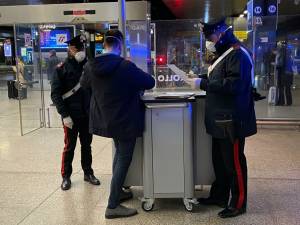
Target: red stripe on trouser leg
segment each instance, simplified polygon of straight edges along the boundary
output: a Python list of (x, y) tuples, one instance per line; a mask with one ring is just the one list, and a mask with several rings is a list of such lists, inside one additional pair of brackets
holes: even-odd
[(65, 155), (68, 150), (69, 144), (68, 132), (67, 130), (68, 128), (64, 126), (64, 148), (62, 156), (62, 158), (61, 173), (63, 178), (65, 174), (65, 167), (64, 163), (65, 159)]
[(239, 195), (236, 208), (239, 209), (241, 208), (244, 202), (245, 195), (244, 184), (242, 172), (239, 157), (239, 140), (236, 140), (234, 144), (234, 161), (235, 167), (237, 174), (238, 185)]

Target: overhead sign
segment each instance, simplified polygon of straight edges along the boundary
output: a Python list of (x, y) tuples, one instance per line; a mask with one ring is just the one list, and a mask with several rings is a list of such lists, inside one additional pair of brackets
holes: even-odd
[(247, 36), (247, 31), (234, 31), (234, 35), (240, 40), (242, 41), (247, 39), (248, 35)]
[(278, 12), (278, 4), (277, 0), (268, 0), (267, 3), (267, 16), (276, 16)]
[(269, 42), (269, 38), (267, 37), (261, 37), (260, 40), (261, 43), (268, 43)]
[(277, 10), (277, 6), (273, 5), (270, 5), (268, 8), (268, 12), (272, 14), (276, 12)]
[(260, 6), (256, 6), (254, 9), (255, 16), (256, 15), (261, 15), (262, 13), (262, 7)]
[(96, 10), (70, 10), (62, 12), (65, 14), (63, 15), (71, 15), (78, 16), (87, 15), (91, 15), (96, 14)]
[(264, 16), (265, 12), (265, 1), (263, 0), (254, 0), (253, 3), (253, 15), (256, 16)]
[(263, 25), (262, 18), (263, 17), (255, 17), (255, 25)]

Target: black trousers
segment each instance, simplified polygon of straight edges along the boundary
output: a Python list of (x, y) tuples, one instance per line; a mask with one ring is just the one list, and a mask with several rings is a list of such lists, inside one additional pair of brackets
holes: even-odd
[(289, 85), (290, 86), (284, 85), (286, 86), (279, 86), (278, 91), (279, 89), (279, 94), (278, 105), (284, 105), (286, 103), (288, 105), (292, 105), (292, 97), (291, 86)]
[(136, 142), (136, 138), (126, 139), (128, 140), (122, 140), (114, 138), (114, 142), (116, 150), (116, 151), (113, 162), (113, 174), (111, 182), (110, 190), (110, 194), (108, 202), (108, 208), (112, 209), (117, 207), (120, 203), (120, 194), (125, 180), (127, 175), (128, 170), (132, 160), (133, 155)]
[(244, 152), (245, 138), (241, 138), (236, 140), (234, 144), (232, 143), (230, 139), (221, 139), (213, 138), (212, 147), (212, 157), (215, 174), (216, 178), (212, 185), (210, 192), (210, 197), (228, 204), (230, 207), (237, 208), (246, 208), (247, 202), (247, 165), (246, 158)]
[(284, 73), (281, 69), (278, 69), (278, 96), (278, 101), (277, 105), (292, 105), (292, 96), (291, 87), (293, 83), (293, 75), (288, 73)]
[(72, 162), (74, 157), (74, 153), (76, 146), (78, 134), (80, 139), (81, 147), (81, 164), (84, 174), (93, 174), (93, 171), (91, 167), (92, 163), (91, 142), (92, 144), (92, 134), (89, 133), (89, 122), (87, 117), (82, 119), (77, 119), (73, 120), (74, 124), (72, 130), (64, 126), (64, 140), (65, 146), (62, 154), (62, 158), (61, 173), (62, 177), (70, 177), (72, 173)]

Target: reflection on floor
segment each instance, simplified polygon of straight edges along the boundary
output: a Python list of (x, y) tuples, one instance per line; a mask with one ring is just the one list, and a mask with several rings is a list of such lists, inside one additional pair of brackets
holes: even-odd
[[(268, 105), (267, 100), (267, 99), (260, 101), (256, 103), (256, 112), (257, 118), (296, 118), (300, 119), (300, 89), (297, 89), (292, 91), (293, 97), (293, 105), (291, 106), (276, 106)], [(261, 91), (260, 93), (265, 96), (269, 95), (267, 94), (269, 93)]]
[[(5, 127), (8, 129), (15, 129), (18, 134), (20, 133), (20, 119), (19, 108), (20, 106), (22, 114), (21, 116), (22, 120), (23, 130), (25, 134), (34, 130), (41, 127), (41, 119), (43, 115), (42, 108), (41, 93), (38, 88), (27, 88), (27, 98), (21, 100), (21, 104), (19, 105), (19, 101), (15, 99), (8, 99), (7, 89), (0, 89), (0, 105), (1, 103), (0, 112), (0, 128)], [(50, 88), (48, 88), (44, 91), (45, 101), (45, 106), (46, 108), (45, 115), (46, 121), (47, 127), (50, 120), (50, 127), (61, 127), (61, 119), (54, 106), (51, 106), (50, 92)]]
[[(160, 225), (168, 224), (177, 225), (187, 225), (222, 224), (231, 225), (235, 224), (244, 225), (300, 225), (300, 153), (299, 149), (300, 131), (292, 131), (260, 130), (258, 134), (248, 140), (246, 147), (249, 169), (249, 179), (248, 210), (247, 214), (233, 219), (219, 219), (216, 214), (220, 209), (216, 207), (209, 207), (197, 206), (194, 213), (186, 212), (180, 199), (169, 199), (157, 200), (154, 211), (149, 213), (142, 212), (139, 199), (142, 194), (141, 188), (133, 187), (135, 199), (125, 204), (129, 206), (136, 207), (140, 213), (136, 217), (109, 221), (104, 220), (104, 213), (108, 197), (111, 174), (111, 140), (95, 136), (93, 143), (93, 166), (96, 176), (101, 179), (102, 185), (96, 187), (83, 182), (83, 173), (80, 167), (80, 159), (79, 146), (77, 147), (73, 165), (72, 187), (70, 191), (64, 192), (60, 190), (60, 161), (63, 142), (63, 129), (51, 128), (53, 129), (42, 129), (21, 137), (15, 135), (13, 129), (0, 129), (0, 224), (7, 225), (97, 225), (101, 224)], [(197, 191), (197, 196), (207, 196), (208, 188), (203, 191)]]

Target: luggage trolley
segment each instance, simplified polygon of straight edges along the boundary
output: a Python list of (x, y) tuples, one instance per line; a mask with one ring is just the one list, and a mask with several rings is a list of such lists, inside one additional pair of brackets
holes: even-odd
[(198, 202), (194, 197), (193, 151), (192, 117), (193, 104), (191, 99), (184, 98), (180, 99), (166, 100), (148, 102), (145, 99), (146, 109), (145, 130), (143, 140), (143, 176), (144, 196), (142, 199), (142, 209), (149, 212), (153, 209), (156, 198), (182, 198), (186, 210), (190, 212), (193, 210), (193, 205)]

